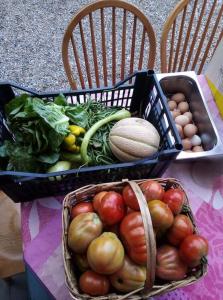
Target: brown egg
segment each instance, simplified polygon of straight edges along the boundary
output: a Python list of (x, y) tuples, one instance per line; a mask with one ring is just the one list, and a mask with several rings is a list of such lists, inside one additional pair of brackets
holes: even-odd
[(192, 146), (189, 138), (186, 138), (182, 140), (183, 150), (190, 150)]
[(181, 112), (182, 113), (188, 112), (189, 110), (189, 105), (186, 101), (182, 101), (184, 102), (181, 102), (178, 104), (178, 108)]
[(184, 131), (184, 135), (189, 138), (193, 137), (197, 132), (198, 131), (197, 126), (196, 126), (193, 124), (187, 124), (186, 126), (185, 124), (183, 131)]
[(187, 117), (183, 115), (180, 115), (175, 118), (175, 122), (180, 125), (183, 126), (187, 125), (189, 122), (189, 121), (188, 117)]
[(182, 115), (181, 114), (180, 111), (176, 109), (176, 110), (171, 111), (171, 113), (174, 119), (178, 116)]
[(171, 110), (175, 110), (173, 109), (177, 108), (177, 103), (176, 102), (171, 100), (172, 101), (168, 101), (168, 105), (170, 109)]
[(182, 114), (188, 117), (190, 122), (192, 121), (192, 113), (189, 111), (186, 112)]
[(182, 126), (178, 124), (176, 124), (176, 127), (178, 131), (181, 138), (183, 138), (184, 137), (183, 130)]
[(204, 151), (203, 147), (201, 146), (194, 146), (192, 149), (193, 152), (200, 152)]
[(175, 101), (175, 102), (179, 103), (183, 101), (185, 101), (185, 97), (183, 93), (177, 93), (173, 95), (172, 94), (171, 100)]

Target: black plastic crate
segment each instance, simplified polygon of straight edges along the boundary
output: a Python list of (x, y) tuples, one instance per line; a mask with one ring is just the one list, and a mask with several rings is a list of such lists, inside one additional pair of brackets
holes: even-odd
[(25, 93), (41, 98), (46, 101), (53, 101), (58, 94), (63, 93), (67, 100), (73, 104), (82, 103), (88, 101), (89, 96), (96, 101), (100, 101), (107, 106), (117, 106), (127, 108), (130, 112), (151, 122), (156, 128), (160, 134), (161, 140), (159, 151), (151, 157), (133, 162), (121, 163), (109, 165), (85, 167), (56, 173), (45, 174), (5, 171), (0, 171), (0, 187), (14, 202), (24, 202), (39, 198), (56, 195), (63, 195), (84, 185), (105, 182), (122, 180), (126, 178), (131, 179), (156, 178), (162, 176), (169, 165), (176, 157), (182, 148), (181, 140), (167, 105), (166, 100), (155, 74), (153, 71), (136, 72), (132, 77), (131, 85), (128, 78), (114, 87), (103, 89), (71, 91), (62, 91), (50, 93), (38, 93), (14, 84), (7, 82), (0, 84), (0, 145), (9, 135), (4, 120), (4, 105), (18, 94)]

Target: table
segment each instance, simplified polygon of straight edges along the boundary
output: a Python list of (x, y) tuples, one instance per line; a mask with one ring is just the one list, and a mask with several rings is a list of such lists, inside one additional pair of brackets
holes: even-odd
[[(190, 202), (200, 233), (207, 237), (210, 248), (208, 258), (208, 274), (200, 281), (192, 285), (155, 298), (156, 300), (191, 299), (209, 299), (218, 300), (223, 299), (223, 233), (223, 159), (214, 160), (198, 161), (193, 163), (177, 162), (173, 163), (162, 177), (174, 177), (179, 179), (183, 185), (188, 195)], [(22, 228), (24, 259), (29, 270), (32, 270), (32, 276), (37, 277), (48, 292), (48, 296), (60, 300), (70, 299), (69, 292), (65, 285), (65, 278), (63, 266), (62, 249), (61, 243), (62, 233), (61, 210), (63, 197), (51, 197), (43, 199), (37, 199), (33, 202), (29, 203), (23, 203), (21, 207), (22, 217)], [(220, 136), (223, 137), (223, 123), (211, 94), (204, 76), (199, 76), (199, 82)], [(44, 299), (39, 293), (38, 297), (33, 299)]]

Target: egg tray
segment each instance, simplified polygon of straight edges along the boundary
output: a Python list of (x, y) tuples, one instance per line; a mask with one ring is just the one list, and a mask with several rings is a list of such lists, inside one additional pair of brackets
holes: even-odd
[[(157, 296), (169, 292), (178, 288), (181, 288), (196, 282), (205, 276), (207, 272), (207, 259), (202, 261), (201, 265), (191, 270), (187, 277), (182, 280), (169, 282), (167, 281), (157, 280), (155, 277), (156, 255), (156, 241), (151, 218), (146, 200), (139, 186), (139, 184), (149, 180), (147, 179), (129, 181), (125, 180), (118, 182), (103, 183), (101, 184), (85, 186), (66, 195), (63, 202), (62, 221), (62, 241), (63, 257), (65, 273), (65, 280), (72, 299), (79, 300), (89, 300), (93, 299), (104, 300), (120, 300), (129, 299), (134, 300), (147, 299), (150, 297)], [(78, 280), (79, 274), (72, 257), (72, 253), (68, 246), (68, 230), (71, 218), (70, 213), (73, 206), (84, 201), (92, 201), (94, 195), (99, 192), (112, 190), (120, 193), (126, 184), (130, 184), (138, 200), (142, 217), (145, 233), (145, 237), (147, 249), (147, 258), (148, 256), (146, 267), (147, 269), (145, 285), (141, 288), (125, 294), (112, 291), (107, 295), (104, 296), (92, 297), (86, 294), (81, 293), (78, 286)], [(171, 187), (180, 189), (186, 194), (185, 205), (187, 208), (185, 213), (193, 223), (195, 232), (199, 234), (193, 214), (189, 205), (189, 201), (186, 193), (179, 181), (173, 178), (157, 178), (156, 181), (160, 183), (165, 191)]]
[(50, 173), (50, 174), (7, 171), (0, 171), (0, 188), (15, 202), (20, 202), (31, 201), (37, 198), (52, 196), (64, 195), (72, 190), (90, 183), (95, 183), (115, 181), (120, 180), (123, 178), (135, 179), (160, 177), (179, 153), (182, 149), (181, 140), (171, 115), (164, 95), (155, 74), (153, 70), (136, 72), (121, 82), (112, 87), (73, 91), (63, 91), (43, 93), (39, 93), (12, 83), (6, 82), (0, 83), (0, 146), (8, 138), (12, 138), (6, 125), (4, 111), (4, 105), (16, 96), (22, 93), (27, 93), (32, 97), (38, 97), (45, 101), (54, 101), (55, 97), (63, 93), (67, 101), (73, 105), (87, 102), (89, 98), (93, 101), (97, 101), (107, 106), (113, 106), (127, 109), (135, 116), (145, 119), (152, 123), (159, 133), (160, 137), (160, 146), (157, 152), (153, 155), (144, 159), (131, 162), (120, 163), (108, 165), (90, 166), (85, 166), (67, 171)]
[(189, 105), (189, 110), (192, 114), (193, 118), (193, 123), (197, 126), (202, 145), (204, 151), (198, 152), (191, 152), (181, 151), (177, 157), (177, 161), (188, 160), (207, 159), (211, 159), (218, 158), (223, 156), (223, 144), (220, 138), (216, 127), (210, 113), (206, 102), (198, 82), (197, 79), (196, 73), (192, 71), (187, 72), (167, 73), (160, 74), (156, 74), (158, 79), (161, 87), (163, 91), (166, 96), (172, 95), (179, 92), (184, 94), (187, 101)]

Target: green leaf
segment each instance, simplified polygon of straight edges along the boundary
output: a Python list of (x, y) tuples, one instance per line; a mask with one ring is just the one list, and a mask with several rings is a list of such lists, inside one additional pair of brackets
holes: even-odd
[(32, 154), (30, 154), (30, 148), (25, 146), (20, 146), (16, 145), (13, 141), (6, 140), (1, 148), (5, 147), (5, 156), (3, 157), (8, 157), (8, 161), (7, 170), (16, 171), (21, 171), (36, 172), (36, 171), (40, 170), (40, 165)]
[(30, 98), (30, 95), (26, 94), (19, 95), (21, 96), (16, 97), (9, 102), (5, 105), (5, 112), (7, 116), (12, 115), (14, 115), (18, 113), (24, 106), (27, 99)]
[(64, 114), (63, 113), (60, 106), (53, 103), (49, 103), (45, 104), (40, 102), (38, 98), (33, 98), (33, 109), (38, 115), (41, 118), (51, 127), (58, 133), (66, 135), (68, 132), (69, 118)]
[(59, 134), (53, 130), (50, 130), (47, 135), (48, 139), (49, 146), (53, 152), (54, 151), (57, 152), (59, 147), (62, 143), (64, 139), (64, 135), (63, 134)]
[(38, 156), (37, 159), (38, 161), (49, 164), (52, 164), (56, 163), (59, 159), (60, 155), (59, 153), (50, 153), (48, 154), (43, 154)]
[(87, 128), (88, 126), (88, 117), (89, 117), (88, 113), (86, 109), (87, 108), (82, 105), (79, 105), (75, 106), (67, 106), (65, 110), (66, 117), (67, 116), (68, 116), (72, 124), (74, 124), (80, 126), (84, 128)]
[(0, 157), (4, 158), (9, 156), (8, 147), (7, 148), (7, 143), (6, 142), (1, 146), (0, 147)]
[(54, 103), (61, 106), (67, 106), (67, 102), (65, 96), (62, 94), (58, 95), (54, 100)]

